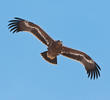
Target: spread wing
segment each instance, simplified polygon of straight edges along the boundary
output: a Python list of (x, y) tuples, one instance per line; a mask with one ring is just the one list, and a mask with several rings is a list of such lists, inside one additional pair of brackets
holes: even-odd
[(12, 30), (13, 32), (13, 33), (21, 31), (26, 31), (31, 33), (37, 37), (41, 42), (48, 46), (54, 41), (46, 32), (37, 25), (31, 22), (29, 22), (23, 19), (15, 17), (14, 20), (10, 20), (8, 25), (11, 32)]
[(62, 49), (61, 53), (62, 55), (70, 58), (74, 60), (78, 61), (82, 64), (83, 64), (87, 72), (89, 78), (90, 76), (91, 80), (93, 77), (94, 79), (99, 77), (100, 75), (99, 69), (100, 70), (101, 70), (100, 67), (96, 64), (97, 63), (93, 61), (88, 55), (83, 52), (76, 50), (66, 47), (63, 46)]

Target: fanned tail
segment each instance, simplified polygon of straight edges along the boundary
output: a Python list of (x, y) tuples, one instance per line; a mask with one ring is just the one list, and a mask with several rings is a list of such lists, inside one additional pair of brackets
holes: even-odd
[(53, 58), (55, 59), (49, 59), (51, 58), (47, 57), (47, 52), (49, 51), (44, 51), (46, 52), (41, 53), (41, 56), (47, 61), (52, 64), (57, 64), (57, 57)]

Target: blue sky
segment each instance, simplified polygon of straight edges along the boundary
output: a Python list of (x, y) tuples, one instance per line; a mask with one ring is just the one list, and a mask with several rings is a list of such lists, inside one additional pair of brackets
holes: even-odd
[[(0, 13), (1, 11), (0, 20), (0, 100), (102, 100), (106, 100), (110, 99), (110, 68), (109, 64), (110, 60), (109, 58), (110, 54), (110, 45), (109, 47), (110, 41), (110, 0), (0, 0)], [(40, 55), (41, 52), (46, 51), (47, 48), (37, 39), (31, 34), (24, 32), (22, 32), (15, 34), (10, 33), (7, 26), (9, 20), (13, 19), (13, 17), (18, 17), (26, 19), (35, 23), (39, 25), (52, 37), (57, 40), (62, 40), (64, 45), (73, 48), (86, 52), (89, 55), (99, 64), (102, 70), (100, 78), (94, 81), (87, 78), (87, 75), (85, 70), (80, 63), (78, 63), (70, 59), (58, 55), (58, 65), (52, 65), (48, 62), (44, 61)]]

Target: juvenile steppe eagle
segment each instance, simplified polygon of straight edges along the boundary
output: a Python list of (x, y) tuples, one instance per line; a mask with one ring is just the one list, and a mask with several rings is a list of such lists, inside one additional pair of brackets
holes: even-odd
[(41, 55), (44, 59), (52, 64), (57, 64), (57, 57), (58, 55), (62, 55), (64, 56), (80, 62), (82, 64), (83, 64), (87, 72), (89, 78), (90, 77), (92, 79), (98, 78), (100, 76), (100, 72), (99, 72), (101, 69), (98, 65), (93, 59), (83, 52), (64, 46), (60, 40), (54, 40), (42, 29), (37, 25), (33, 23), (23, 19), (15, 17), (14, 20), (10, 20), (8, 25), (11, 33), (12, 30), (13, 33), (22, 31), (26, 31), (31, 33), (36, 37), (43, 43), (47, 46), (47, 51), (46, 51), (42, 53), (41, 54)]

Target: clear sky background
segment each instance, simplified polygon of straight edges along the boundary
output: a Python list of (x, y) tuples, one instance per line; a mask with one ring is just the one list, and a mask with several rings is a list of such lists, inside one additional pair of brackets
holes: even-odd
[[(0, 100), (109, 100), (110, 98), (110, 38), (110, 0), (1, 0), (0, 3)], [(73, 48), (86, 52), (89, 55), (99, 64), (102, 70), (101, 73), (101, 77), (95, 81), (88, 79), (86, 72), (84, 68), (81, 64), (65, 57), (58, 56), (58, 65), (52, 65), (41, 58), (40, 53), (46, 51), (47, 49), (45, 45), (41, 45), (43, 44), (31, 34), (24, 32), (22, 32), (15, 34), (10, 33), (8, 29), (8, 20), (14, 19), (12, 17), (19, 17), (33, 22), (39, 25), (52, 37), (57, 40), (62, 40), (64, 45)]]

